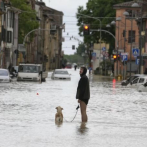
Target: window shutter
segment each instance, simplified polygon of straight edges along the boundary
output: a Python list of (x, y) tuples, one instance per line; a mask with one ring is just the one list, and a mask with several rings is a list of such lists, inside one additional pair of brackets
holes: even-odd
[(12, 43), (12, 32), (11, 31), (7, 31), (7, 43)]

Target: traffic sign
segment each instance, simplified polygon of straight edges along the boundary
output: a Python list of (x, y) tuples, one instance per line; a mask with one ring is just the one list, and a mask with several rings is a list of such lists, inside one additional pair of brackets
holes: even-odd
[(136, 64), (139, 65), (139, 60), (141, 59), (137, 59), (136, 57)]
[(122, 61), (127, 61), (128, 59), (128, 55), (121, 55), (122, 59)]
[(109, 56), (108, 52), (105, 52), (104, 56), (107, 57)]
[(94, 52), (92, 52), (92, 57), (96, 57), (96, 53)]
[(102, 52), (103, 57), (105, 54), (105, 52)]
[(139, 56), (139, 49), (137, 48), (133, 48), (132, 51), (134, 57)]
[(106, 51), (106, 47), (102, 47), (102, 51), (105, 52)]

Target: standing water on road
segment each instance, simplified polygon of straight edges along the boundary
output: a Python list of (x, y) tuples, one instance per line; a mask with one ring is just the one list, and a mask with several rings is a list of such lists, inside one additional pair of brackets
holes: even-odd
[[(90, 82), (91, 98), (89, 101), (87, 112), (88, 116), (88, 122), (82, 125), (79, 111), (74, 121), (70, 122), (76, 113), (76, 108), (78, 104), (75, 98), (78, 82), (80, 77), (78, 71), (72, 69), (68, 71), (71, 75), (71, 81), (63, 81), (51, 80), (51, 74), (50, 72), (46, 82), (41, 84), (40, 83), (26, 82), (13, 82), (9, 84), (0, 83), (0, 147), (65, 147), (63, 146), (70, 147), (80, 146), (89, 147), (147, 147), (147, 102), (146, 93), (140, 93), (133, 89), (121, 87), (120, 83), (111, 78), (92, 76), (89, 77)], [(59, 126), (55, 124), (55, 115), (57, 106), (63, 107), (63, 115), (67, 121), (64, 120), (63, 124)]]

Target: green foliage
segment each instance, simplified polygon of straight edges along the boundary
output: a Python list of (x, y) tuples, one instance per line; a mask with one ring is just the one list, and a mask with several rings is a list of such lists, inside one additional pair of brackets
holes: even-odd
[[(78, 10), (77, 11), (77, 19), (78, 19), (77, 26), (79, 26), (79, 35), (83, 36), (82, 35), (83, 29), (83, 24), (88, 24), (90, 25), (90, 29), (100, 29), (100, 20), (101, 22), (101, 29), (107, 30), (111, 32), (113, 34), (115, 34), (115, 29), (114, 25), (111, 29), (106, 28), (106, 24), (110, 24), (111, 22), (112, 21), (116, 19), (112, 17), (116, 17), (116, 10), (113, 9), (113, 5), (124, 2), (131, 1), (129, 0), (93, 0), (88, 0), (85, 10), (83, 6), (79, 6)], [(91, 35), (87, 36), (84, 36), (84, 43), (90, 44), (91, 40), (92, 41), (95, 43), (99, 43), (100, 39), (100, 32), (92, 32)], [(115, 47), (115, 41), (113, 37), (112, 37), (108, 34), (104, 32), (102, 32), (101, 37), (103, 41), (110, 44), (111, 48), (111, 49)], [(86, 15), (92, 17), (102, 17), (97, 19), (85, 17), (84, 15)], [(83, 14), (83, 16), (81, 15), (79, 14)]]
[(78, 48), (75, 50), (77, 50), (77, 54), (80, 56), (82, 56), (82, 54), (83, 52), (84, 54), (86, 49), (84, 44), (79, 44)]
[[(21, 10), (22, 10), (21, 14), (19, 14), (19, 43), (23, 43), (23, 40), (26, 34), (32, 30), (38, 28), (39, 26), (39, 24), (37, 20), (36, 19), (36, 14), (35, 10), (32, 10), (30, 5), (27, 4), (25, 0), (11, 0), (12, 6)], [(29, 36), (32, 38), (33, 36), (34, 35)]]
[(100, 63), (100, 67), (101, 65), (102, 69), (105, 69), (105, 66), (107, 70), (108, 69), (110, 68), (110, 70), (113, 64), (109, 61), (111, 60), (105, 60), (107, 61), (103, 61)]
[(68, 60), (66, 61), (72, 63), (78, 63), (76, 64), (80, 63), (84, 63), (84, 59), (80, 56), (76, 54), (72, 55), (64, 55), (64, 59)]

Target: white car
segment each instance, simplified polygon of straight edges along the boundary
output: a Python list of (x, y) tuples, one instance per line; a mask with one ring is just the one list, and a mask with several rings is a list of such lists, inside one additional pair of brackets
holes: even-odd
[(142, 84), (143, 85), (138, 86), (137, 90), (140, 92), (147, 92), (147, 80), (146, 83)]
[(138, 77), (128, 84), (127, 87), (137, 88), (138, 87), (146, 83), (147, 81), (147, 76), (141, 76), (143, 77)]
[(69, 74), (67, 70), (63, 69), (55, 69), (52, 74), (51, 77), (52, 79), (57, 80), (55, 79), (60, 80), (71, 80), (70, 74)]
[(11, 80), (9, 72), (7, 69), (0, 69), (0, 82), (7, 83), (7, 82), (11, 82)]
[(121, 83), (122, 86), (127, 86), (129, 84), (135, 79), (139, 77), (146, 76), (143, 74), (136, 74), (131, 76), (125, 80), (124, 79)]

